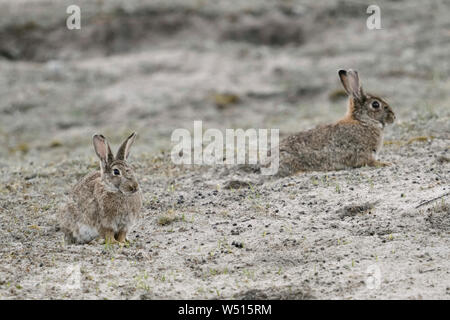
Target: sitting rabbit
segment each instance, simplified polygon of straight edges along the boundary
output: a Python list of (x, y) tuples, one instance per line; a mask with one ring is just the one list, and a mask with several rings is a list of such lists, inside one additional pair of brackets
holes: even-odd
[(361, 85), (357, 71), (350, 70), (339, 70), (338, 74), (345, 90), (349, 96), (349, 104), (346, 116), (335, 123), (321, 126), (289, 136), (279, 143), (279, 169), (276, 176), (287, 176), (301, 171), (330, 170), (336, 170), (366, 166), (385, 166), (389, 164), (377, 161), (376, 157), (383, 145), (383, 129), (385, 125), (393, 123), (395, 119), (395, 115), (388, 103), (381, 98), (364, 92)]
[(104, 136), (97, 134), (93, 136), (93, 143), (95, 151), (100, 160), (100, 171), (91, 172), (75, 185), (71, 194), (71, 200), (60, 213), (59, 220), (61, 229), (65, 235), (66, 243), (87, 243), (100, 236), (108, 243), (125, 242), (127, 233), (139, 218), (142, 205), (142, 195), (132, 167), (126, 162), (130, 149), (136, 137), (136, 133), (132, 133), (121, 145), (115, 158)]

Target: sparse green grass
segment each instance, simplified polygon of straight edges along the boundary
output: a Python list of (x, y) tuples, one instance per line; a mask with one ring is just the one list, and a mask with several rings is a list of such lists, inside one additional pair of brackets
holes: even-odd
[(340, 194), (341, 192), (341, 188), (339, 184), (337, 182), (335, 187), (336, 193)]
[[(235, 92), (227, 92), (230, 82), (185, 81), (186, 75), (195, 79), (205, 79), (204, 68), (198, 68), (206, 55), (212, 61), (223, 56), (223, 45), (212, 40), (205, 46), (173, 48), (174, 54), (189, 53), (189, 60), (182, 64), (173, 63), (172, 59), (155, 59), (130, 51), (102, 58), (101, 49), (79, 68), (48, 68), (51, 64), (24, 64), (2, 60), (7, 92), (1, 111), (21, 101), (17, 115), (2, 113), (1, 140), (0, 224), (3, 229), (2, 278), (0, 282), (0, 297), (7, 299), (39, 299), (63, 294), (45, 289), (57, 274), (50, 273), (70, 261), (79, 261), (91, 275), (83, 274), (83, 291), (66, 294), (67, 298), (129, 299), (149, 290), (157, 298), (189, 298), (197, 296), (206, 299), (240, 297), (245, 290), (279, 291), (278, 285), (289, 281), (296, 289), (307, 276), (318, 298), (328, 298), (337, 293), (343, 297), (368, 298), (385, 298), (384, 290), (353, 290), (358, 277), (343, 285), (352, 271), (338, 277), (330, 272), (344, 266), (359, 274), (358, 261), (366, 263), (370, 252), (377, 252), (393, 275), (385, 278), (387, 288), (396, 286), (396, 293), (386, 292), (392, 297), (399, 298), (411, 284), (397, 279), (399, 263), (411, 262), (409, 278), (413, 279), (413, 291), (422, 291), (432, 298), (442, 296), (442, 286), (433, 281), (445, 274), (445, 255), (433, 254), (435, 270), (419, 275), (409, 254), (431, 246), (434, 252), (444, 252), (448, 244), (446, 235), (449, 207), (448, 201), (435, 201), (422, 207), (423, 216), (408, 208), (420, 200), (428, 198), (444, 184), (449, 163), (444, 132), (448, 114), (441, 114), (448, 104), (446, 76), (449, 70), (444, 63), (424, 60), (422, 73), (385, 76), (360, 70), (368, 89), (385, 90), (399, 119), (386, 130), (386, 143), (380, 158), (394, 159), (397, 163), (387, 170), (366, 168), (329, 172), (304, 173), (281, 181), (287, 186), (278, 191), (280, 182), (268, 182), (263, 185), (238, 186), (230, 192), (223, 187), (228, 178), (220, 169), (205, 172), (204, 167), (176, 166), (170, 161), (170, 132), (175, 128), (191, 128), (193, 118), (204, 119), (206, 127), (241, 128), (245, 127), (280, 128), (280, 134), (308, 129), (317, 123), (325, 123), (344, 111), (347, 97), (334, 73), (327, 76), (326, 64), (310, 74), (307, 64), (302, 70), (289, 68), (290, 62), (296, 59), (295, 51), (280, 45), (274, 51), (271, 45), (261, 54), (261, 45), (245, 44), (245, 50), (224, 56), (229, 69), (219, 68), (218, 78), (238, 78), (254, 67), (255, 55), (260, 66), (276, 57), (283, 57), (269, 71), (256, 69), (253, 77), (273, 72), (273, 77), (256, 81), (242, 81)], [(113, 152), (131, 129), (140, 132), (130, 158), (144, 193), (144, 218), (136, 227), (136, 243), (129, 248), (109, 244), (63, 245), (61, 232), (56, 231), (54, 213), (75, 181), (90, 171), (99, 169), (99, 161), (92, 149), (91, 133), (100, 132), (111, 138)], [(372, 216), (370, 209), (358, 211), (343, 221), (334, 213), (336, 207), (357, 202), (361, 205), (378, 197), (381, 203)], [(145, 76), (154, 92), (150, 95), (140, 93), (140, 86), (130, 86), (129, 78)], [(377, 48), (387, 54), (380, 69), (388, 70), (398, 51), (385, 46)], [(256, 217), (240, 236), (230, 235), (234, 226), (252, 216)], [(386, 230), (386, 221), (391, 221), (395, 236), (388, 230), (381, 239), (379, 235), (368, 236), (360, 230)], [(345, 50), (325, 50), (331, 65), (346, 56)], [(306, 41), (305, 52), (322, 54), (318, 43)], [(399, 11), (399, 21), (413, 21), (413, 10)], [(194, 200), (195, 193), (207, 193), (214, 190), (219, 192), (204, 200)], [(286, 237), (303, 239), (301, 244), (282, 246)], [(260, 13), (254, 20), (268, 19), (265, 9), (253, 8)], [(241, 9), (235, 8), (232, 23), (240, 23)], [(82, 83), (83, 98), (70, 103), (59, 103), (79, 96), (79, 88)], [(237, 249), (231, 240), (246, 241), (245, 249)], [(228, 18), (221, 8), (213, 8), (220, 20)], [(174, 82), (167, 86), (151, 86), (167, 78)], [(424, 55), (445, 56), (444, 52), (424, 50)], [(436, 228), (429, 229), (426, 219), (431, 214)], [(297, 80), (307, 74), (311, 83), (299, 84)], [(330, 8), (313, 8), (312, 16)], [(391, 259), (393, 248), (398, 251), (399, 260)], [(285, 258), (287, 262), (273, 263), (278, 256)], [(63, 76), (57, 81), (52, 77), (55, 71)], [(27, 108), (28, 100), (36, 104), (36, 108)], [(176, 201), (181, 193), (185, 196), (185, 202)], [(200, 0), (198, 6), (208, 6), (208, 1)], [(320, 85), (320, 91), (310, 93), (310, 89)], [(412, 177), (425, 185), (411, 184)], [(110, 63), (119, 65), (111, 73)], [(216, 93), (208, 102), (209, 90)], [(325, 250), (316, 250), (316, 244), (323, 245)], [(379, 240), (396, 242), (379, 245)], [(237, 56), (240, 63), (229, 64)], [(38, 118), (44, 112), (50, 117)], [(175, 279), (172, 272), (180, 269)], [(377, 77), (385, 82), (377, 85)], [(194, 87), (198, 94), (190, 95)], [(270, 209), (270, 215), (260, 219)], [(329, 47), (334, 48), (332, 38)]]
[(166, 226), (169, 225), (175, 221), (176, 221), (176, 219), (175, 215), (166, 214), (164, 215), (159, 216), (157, 221), (158, 225), (162, 226)]
[(136, 289), (138, 289), (143, 290), (147, 292), (150, 291), (150, 287), (147, 282), (149, 276), (148, 275), (147, 271), (145, 271), (141, 274), (138, 274), (135, 278), (135, 283)]
[(159, 216), (157, 220), (157, 224), (161, 226), (167, 226), (171, 224), (176, 221), (180, 221), (181, 219), (181, 217), (177, 216), (174, 211), (173, 209), (169, 209), (166, 213)]
[(443, 199), (440, 199), (442, 200), (433, 205), (431, 211), (435, 213), (445, 213), (450, 214), (450, 204)]
[(350, 241), (343, 239), (337, 239), (337, 245), (346, 245), (350, 243)]
[(243, 269), (242, 272), (243, 276), (249, 280), (254, 280), (255, 278), (255, 271), (251, 269), (245, 268), (247, 269)]

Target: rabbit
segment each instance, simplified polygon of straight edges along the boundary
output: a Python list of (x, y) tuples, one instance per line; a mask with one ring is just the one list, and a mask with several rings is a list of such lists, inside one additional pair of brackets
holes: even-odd
[(338, 74), (344, 88), (349, 97), (347, 115), (335, 123), (321, 126), (289, 136), (281, 141), (278, 148), (279, 156), (279, 168), (275, 176), (281, 177), (291, 175), (303, 171), (328, 171), (365, 166), (386, 166), (390, 164), (375, 160), (383, 145), (383, 129), (385, 125), (393, 123), (395, 119), (395, 115), (392, 109), (386, 101), (379, 97), (371, 94), (365, 93), (361, 85), (357, 71), (349, 70), (339, 70)]
[(104, 238), (106, 243), (127, 242), (126, 236), (131, 227), (136, 223), (141, 216), (142, 200), (142, 194), (133, 169), (127, 162), (130, 149), (136, 138), (136, 133), (132, 133), (121, 145), (115, 158), (106, 139), (102, 134), (96, 134), (92, 137), (95, 151), (100, 160), (100, 171), (91, 172), (75, 185), (71, 193), (71, 199), (60, 213), (59, 219), (60, 229), (64, 232), (66, 243), (87, 243), (99, 237)]

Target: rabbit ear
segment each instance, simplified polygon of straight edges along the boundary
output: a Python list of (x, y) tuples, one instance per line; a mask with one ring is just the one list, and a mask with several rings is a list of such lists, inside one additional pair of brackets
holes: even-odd
[(348, 95), (352, 94), (351, 93), (348, 82), (347, 71), (342, 69), (338, 71), (338, 73), (339, 77), (344, 88)]
[(128, 158), (131, 146), (134, 142), (137, 134), (134, 131), (122, 144), (118, 150), (116, 155), (116, 159), (121, 160), (125, 160)]
[(93, 143), (95, 151), (97, 155), (100, 159), (103, 167), (106, 167), (107, 164), (113, 162), (114, 158), (108, 143), (106, 139), (103, 135), (99, 134), (95, 134), (93, 137)]
[(361, 99), (363, 96), (363, 92), (359, 79), (358, 72), (351, 69), (347, 70), (349, 71), (343, 70), (339, 70), (338, 74), (345, 90), (346, 90), (347, 94), (353, 96), (354, 98)]

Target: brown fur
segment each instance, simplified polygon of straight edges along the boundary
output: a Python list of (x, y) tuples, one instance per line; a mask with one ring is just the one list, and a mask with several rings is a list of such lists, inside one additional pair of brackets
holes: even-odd
[[(383, 142), (383, 129), (386, 124), (392, 123), (395, 119), (394, 113), (389, 105), (383, 99), (363, 92), (357, 72), (352, 70), (345, 71), (341, 70), (339, 74), (344, 87), (349, 95), (349, 103), (347, 113), (345, 117), (333, 124), (323, 125), (313, 129), (292, 135), (281, 141), (279, 148), (280, 164), (277, 176), (284, 176), (303, 171), (310, 171), (321, 170), (325, 171), (366, 166), (380, 166), (387, 165), (374, 159), (381, 149)], [(373, 102), (378, 101), (379, 107), (375, 108)]]
[[(61, 228), (65, 235), (67, 243), (86, 243), (99, 236), (111, 243), (125, 241), (127, 232), (139, 220), (142, 203), (142, 195), (132, 169), (124, 159), (128, 154), (128, 150), (135, 137), (134, 133), (123, 143), (128, 146), (119, 150), (118, 156), (114, 157), (104, 137), (100, 135), (94, 135), (94, 147), (101, 163), (101, 170), (90, 173), (75, 185), (72, 191), (70, 200), (60, 214), (59, 220)], [(119, 170), (120, 175), (114, 175), (114, 169)]]

